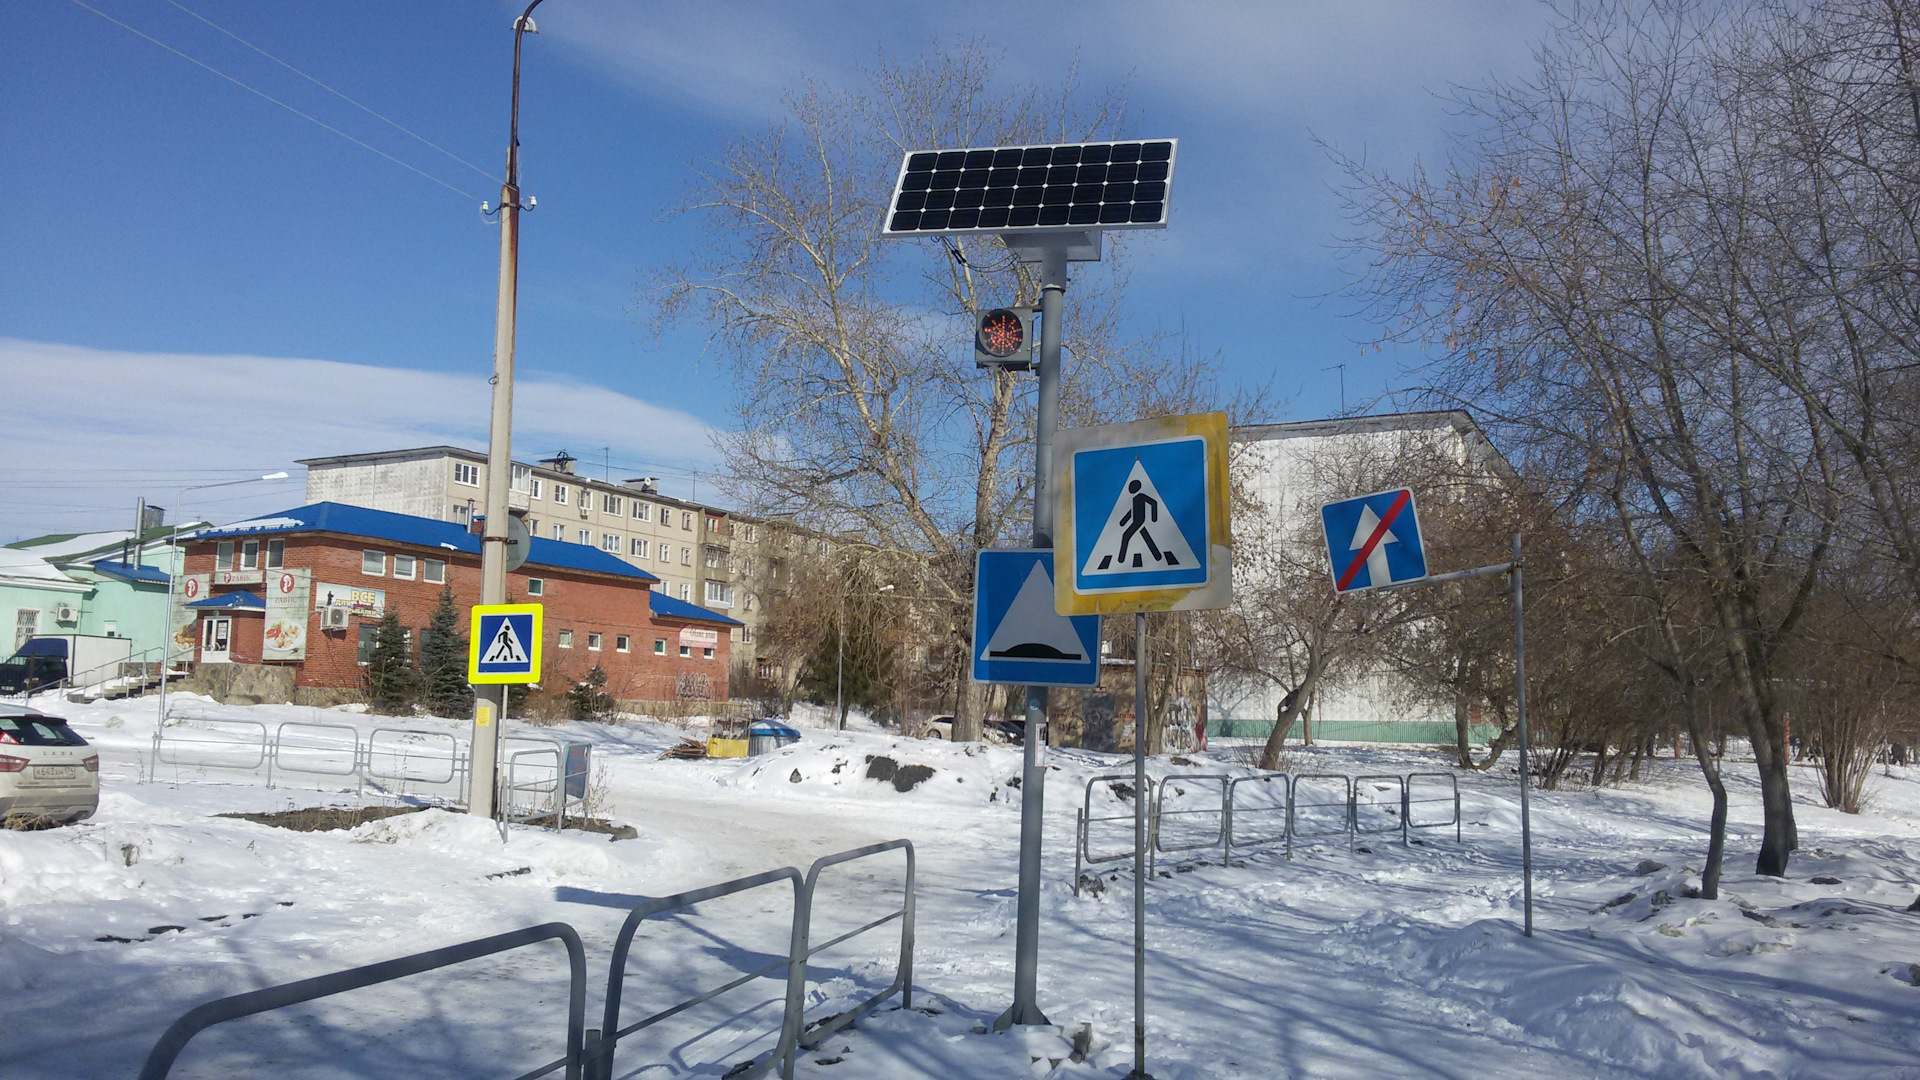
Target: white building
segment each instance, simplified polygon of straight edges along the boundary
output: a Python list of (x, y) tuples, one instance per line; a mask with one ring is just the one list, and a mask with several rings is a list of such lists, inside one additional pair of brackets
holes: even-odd
[[(1397, 485), (1379, 478), (1393, 476), (1393, 462), (1437, 454), (1469, 475), (1484, 474), (1490, 484), (1514, 473), (1466, 411), (1446, 410), (1235, 427), (1232, 431), (1236, 479), (1260, 506), (1260, 519), (1248, 520), (1245, 508), (1236, 508), (1235, 540), (1244, 543), (1255, 537), (1284, 537), (1312, 548), (1288, 554), (1325, 563), (1318, 521), (1321, 504)], [(1452, 706), (1412, 700), (1405, 687), (1389, 672), (1352, 675), (1321, 687), (1316, 696), (1312, 718), (1315, 723), (1421, 721), (1453, 724)], [(1210, 716), (1227, 720), (1272, 721), (1285, 691), (1261, 680), (1220, 674), (1209, 680)], [(1238, 566), (1236, 587), (1252, 584)]]

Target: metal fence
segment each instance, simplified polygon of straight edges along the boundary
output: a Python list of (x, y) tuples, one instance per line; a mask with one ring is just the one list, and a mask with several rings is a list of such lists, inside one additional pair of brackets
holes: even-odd
[[(903, 1008), (910, 1008), (915, 919), (915, 853), (912, 843), (901, 838), (816, 859), (804, 876), (791, 866), (667, 897), (647, 900), (631, 909), (617, 937), (610, 961), (602, 1028), (585, 1029), (586, 955), (578, 933), (568, 923), (550, 923), (207, 1002), (183, 1014), (162, 1035), (148, 1055), (139, 1080), (165, 1080), (184, 1048), (199, 1032), (217, 1024), (355, 990), (554, 939), (564, 942), (568, 953), (570, 981), (565, 1055), (516, 1078), (532, 1080), (564, 1070), (565, 1080), (612, 1080), (621, 1041), (676, 1015), (784, 969), (783, 1008), (773, 1052), (725, 1071), (730, 1080), (756, 1080), (778, 1067), (784, 1080), (792, 1080), (797, 1049), (812, 1049), (818, 1042), (899, 992)], [(699, 903), (784, 882), (790, 883), (794, 892), (785, 953), (718, 986), (700, 991), (621, 1028), (620, 1021), (634, 937), (642, 923), (670, 913), (685, 912)], [(898, 920), (901, 924), (898, 962), (890, 985), (850, 1007), (810, 1023), (806, 1022), (808, 965), (813, 956)], [(893, 851), (904, 854), (901, 906), (816, 945), (810, 938), (822, 871)]]
[[(161, 766), (183, 769), (262, 773), (269, 788), (288, 778), (322, 778), (352, 784), (359, 793), (371, 788), (384, 795), (416, 796), (447, 805), (464, 804), (470, 760), (466, 743), (447, 732), (400, 727), (380, 727), (364, 733), (353, 725), (321, 721), (286, 721), (271, 729), (260, 721), (170, 716), (153, 734), (147, 779), (156, 780)], [(543, 744), (558, 753), (560, 744), (552, 740), (512, 736), (523, 741)]]
[[(1375, 774), (1369, 775), (1260, 773), (1247, 775), (1192, 773), (1148, 779), (1148, 874), (1153, 873), (1155, 855), (1220, 847), (1223, 865), (1230, 865), (1234, 851), (1284, 842), (1290, 859), (1295, 841), (1347, 837), (1350, 847), (1358, 835), (1401, 833), (1402, 843), (1414, 843), (1413, 830), (1454, 827), (1457, 842), (1463, 838), (1458, 780), (1451, 773)], [(1102, 785), (1131, 784), (1131, 774), (1089, 777), (1076, 818), (1074, 888), (1078, 896), (1084, 867), (1133, 857), (1132, 813), (1096, 814), (1093, 791)], [(1093, 838), (1096, 825), (1125, 822), (1109, 831), (1126, 839), (1125, 848), (1101, 849)], [(1132, 792), (1113, 792), (1119, 801), (1129, 801)]]

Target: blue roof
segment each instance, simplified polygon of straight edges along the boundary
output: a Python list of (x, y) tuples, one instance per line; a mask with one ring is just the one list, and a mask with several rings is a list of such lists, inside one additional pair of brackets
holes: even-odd
[(706, 608), (681, 600), (676, 599), (662, 592), (655, 590), (649, 593), (650, 610), (654, 615), (675, 618), (713, 622), (731, 626), (743, 626), (742, 622)]
[[(438, 548), (478, 556), (481, 539), (459, 524), (330, 502), (323, 502), (182, 535), (182, 541), (199, 541), (234, 537), (305, 532), (327, 532), (431, 548)], [(651, 584), (661, 579), (595, 547), (534, 537), (526, 565), (580, 570), (635, 579)]]
[(244, 590), (228, 593), (220, 594), (184, 604), (184, 608), (200, 610), (265, 610), (264, 599), (259, 594)]
[(140, 565), (134, 565), (118, 561), (102, 560), (91, 563), (91, 568), (97, 572), (124, 580), (160, 584), (166, 584), (170, 581), (168, 575), (158, 568)]

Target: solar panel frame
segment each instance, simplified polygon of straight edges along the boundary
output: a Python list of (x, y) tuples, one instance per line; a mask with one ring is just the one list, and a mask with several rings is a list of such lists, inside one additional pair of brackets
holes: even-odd
[(1177, 160), (1177, 139), (1151, 139), (912, 151), (904, 153), (881, 228), (881, 236), (1022, 235), (1100, 230), (1165, 228), (1168, 221), (1173, 168)]

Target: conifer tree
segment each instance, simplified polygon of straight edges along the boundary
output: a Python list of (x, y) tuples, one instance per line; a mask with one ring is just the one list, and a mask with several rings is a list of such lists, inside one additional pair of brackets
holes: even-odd
[(468, 640), (460, 631), (460, 615), (450, 588), (446, 586), (440, 595), (433, 611), (422, 643), (419, 682), (422, 702), (432, 715), (455, 718), (471, 715), (473, 708), (473, 692), (467, 680)]
[(406, 630), (401, 625), (396, 611), (389, 606), (377, 626), (366, 672), (370, 706), (375, 713), (400, 714), (409, 711), (415, 696), (416, 682)]
[(597, 662), (583, 679), (573, 681), (567, 695), (570, 716), (576, 720), (602, 720), (608, 718), (613, 710), (613, 699), (604, 689), (609, 677)]

